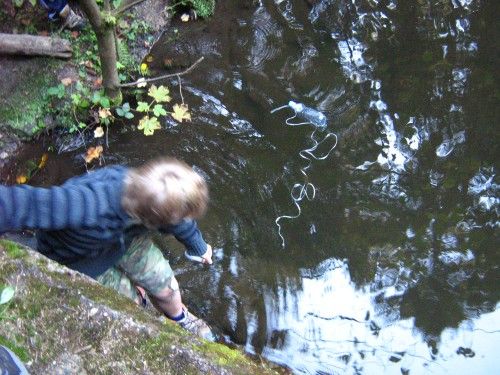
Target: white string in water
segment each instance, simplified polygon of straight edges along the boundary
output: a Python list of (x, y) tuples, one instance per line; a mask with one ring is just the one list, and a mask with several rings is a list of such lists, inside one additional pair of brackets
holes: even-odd
[[(291, 197), (297, 209), (297, 215), (282, 215), (276, 218), (275, 222), (278, 227), (278, 233), (282, 241), (282, 247), (285, 248), (285, 239), (281, 232), (281, 226), (279, 222), (282, 219), (295, 219), (299, 217), (301, 213), (301, 208), (299, 203), (305, 198), (310, 201), (314, 199), (316, 194), (316, 187), (312, 183), (307, 181), (308, 179), (307, 171), (311, 166), (313, 160), (324, 160), (328, 158), (330, 154), (337, 145), (338, 139), (335, 133), (329, 132), (320, 142), (314, 137), (318, 129), (323, 130), (327, 125), (325, 116), (320, 112), (311, 108), (306, 107), (302, 104), (291, 101), (288, 104), (274, 109), (270, 112), (272, 113), (285, 108), (290, 108), (294, 111), (294, 115), (286, 119), (285, 123), (289, 126), (311, 125), (316, 126), (310, 137), (313, 143), (311, 147), (300, 151), (299, 156), (307, 161), (306, 165), (300, 169), (301, 172), (307, 182), (294, 184), (291, 190)], [(317, 148), (330, 138), (335, 138), (333, 146), (331, 146), (327, 153), (321, 156), (313, 155)], [(307, 121), (304, 122), (292, 122), (292, 120), (299, 117)]]

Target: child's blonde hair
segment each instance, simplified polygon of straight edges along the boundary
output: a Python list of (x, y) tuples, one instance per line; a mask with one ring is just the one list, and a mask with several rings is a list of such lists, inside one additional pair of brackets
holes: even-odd
[(130, 169), (125, 179), (124, 193), (122, 199), (123, 208), (133, 217), (139, 220), (148, 227), (159, 227), (169, 224), (175, 224), (186, 218), (196, 219), (202, 216), (206, 210), (208, 202), (208, 188), (204, 179), (185, 163), (175, 159), (163, 158), (151, 161), (140, 167)]

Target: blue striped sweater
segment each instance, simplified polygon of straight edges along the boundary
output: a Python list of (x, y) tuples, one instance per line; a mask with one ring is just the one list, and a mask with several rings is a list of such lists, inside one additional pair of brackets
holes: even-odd
[[(145, 233), (147, 229), (133, 220), (123, 209), (121, 205), (124, 179), (128, 168), (121, 166), (110, 166), (84, 175), (71, 178), (62, 185), (45, 188), (34, 187), (26, 185), (6, 186), (0, 185), (0, 233), (24, 229), (37, 229), (37, 250), (52, 259), (95, 278), (117, 262), (135, 236)], [(184, 245), (190, 255), (202, 255), (206, 252), (207, 246), (194, 220), (186, 220), (178, 224), (158, 228), (161, 232), (174, 235)]]

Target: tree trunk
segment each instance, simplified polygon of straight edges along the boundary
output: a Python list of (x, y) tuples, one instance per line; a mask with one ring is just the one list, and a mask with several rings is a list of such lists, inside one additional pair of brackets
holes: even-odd
[(113, 29), (111, 28), (103, 28), (101, 31), (96, 33), (103, 81), (103, 85), (105, 90), (105, 94), (116, 104), (121, 102), (121, 93), (117, 67), (117, 57), (116, 46)]
[(23, 34), (6, 34), (0, 33), (0, 54), (36, 56), (49, 56), (61, 58), (70, 58), (72, 54), (71, 46), (70, 42), (64, 39), (52, 37), (38, 36)]

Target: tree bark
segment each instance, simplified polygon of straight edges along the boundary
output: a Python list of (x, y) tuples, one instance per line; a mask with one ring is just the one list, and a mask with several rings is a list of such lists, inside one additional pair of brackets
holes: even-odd
[(60, 58), (70, 58), (72, 54), (72, 51), (70, 42), (64, 39), (52, 37), (36, 36), (24, 34), (6, 34), (0, 33), (0, 54), (33, 56), (48, 56)]

